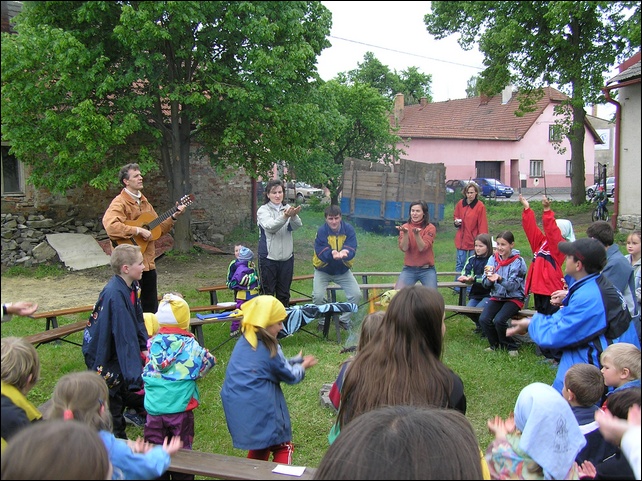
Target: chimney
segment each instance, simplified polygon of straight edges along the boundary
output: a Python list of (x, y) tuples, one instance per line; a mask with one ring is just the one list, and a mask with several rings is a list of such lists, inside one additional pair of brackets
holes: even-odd
[(403, 119), (404, 115), (404, 95), (401, 93), (396, 93), (394, 101), (394, 116), (397, 127)]
[(423, 108), (424, 107), (427, 105), (427, 99), (426, 97), (422, 97), (420, 100), (420, 104)]
[(594, 117), (598, 117), (598, 106), (595, 104), (593, 104), (592, 107), (592, 111), (591, 115)]
[(503, 89), (502, 94), (502, 105), (506, 104), (511, 100), (512, 96), (512, 87), (513, 86), (509, 85)]

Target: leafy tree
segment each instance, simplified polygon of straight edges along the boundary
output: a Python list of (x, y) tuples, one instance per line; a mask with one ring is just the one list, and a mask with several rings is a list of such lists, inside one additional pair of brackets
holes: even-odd
[(469, 98), (475, 97), (480, 95), (479, 94), (478, 83), (480, 78), (476, 75), (472, 75), (467, 82), (467, 86), (465, 91), (466, 93), (466, 97)]
[(432, 82), (432, 75), (421, 73), (418, 68), (413, 66), (401, 71), (400, 78), (401, 89), (398, 91), (404, 94), (404, 105), (412, 105), (420, 102), (421, 98), (426, 98), (427, 102), (432, 102), (433, 100), (430, 91), (430, 86)]
[(349, 85), (342, 84), (337, 80), (332, 80), (319, 86), (315, 93), (314, 101), (318, 108), (319, 128), (314, 142), (316, 146), (302, 159), (300, 177), (309, 182), (324, 185), (330, 190), (332, 203), (337, 204), (339, 195), (342, 190), (343, 163), (346, 158), (351, 157), (367, 160), (388, 162), (397, 161), (402, 152), (395, 147), (402, 139), (392, 131), (389, 119), (390, 102), (379, 94), (377, 89), (359, 82)]
[(443, 1), (431, 3), (432, 12), (425, 15), (424, 20), (428, 31), (439, 39), (454, 33), (461, 34), (459, 43), (465, 50), (478, 43), (480, 51), (484, 53), (486, 69), (482, 72), (479, 84), (480, 91), (489, 95), (497, 94), (508, 84), (517, 85), (521, 96), (520, 107), (522, 111), (531, 108), (544, 85), (555, 85), (569, 96), (569, 101), (555, 109), (563, 116), (558, 126), (570, 141), (572, 170), (571, 183), (571, 199), (573, 204), (578, 205), (585, 201), (585, 170), (583, 146), (584, 138), (585, 105), (603, 102), (601, 89), (606, 81), (604, 73), (630, 56), (640, 48), (640, 3), (627, 1), (620, 2), (604, 1), (476, 1)]
[(363, 63), (358, 63), (357, 68), (338, 75), (336, 80), (347, 84), (360, 82), (369, 85), (377, 90), (382, 95), (392, 101), (398, 92), (404, 94), (404, 105), (418, 104), (422, 97), (426, 97), (428, 102), (432, 102), (431, 90), (432, 76), (428, 74), (422, 74), (417, 67), (410, 67), (399, 74), (396, 70), (392, 72), (388, 66), (384, 65), (376, 58), (372, 52), (366, 52)]
[[(310, 88), (310, 80), (317, 77), (316, 58), (328, 44), (332, 14), (319, 2), (285, 1), (261, 2), (137, 1), (25, 2), (23, 11), (16, 19), (16, 35), (2, 35), (2, 137), (11, 144), (14, 155), (31, 168), (30, 183), (60, 192), (86, 183), (101, 190), (116, 182), (118, 168), (128, 162), (138, 162), (145, 173), (159, 168), (166, 180), (171, 202), (191, 190), (189, 162), (191, 145), (198, 143), (214, 164), (240, 166), (253, 176), (269, 171), (275, 161), (294, 161), (310, 147), (305, 133), (313, 128), (309, 104), (301, 104)], [(175, 246), (181, 252), (192, 247), (188, 214), (177, 222)]]

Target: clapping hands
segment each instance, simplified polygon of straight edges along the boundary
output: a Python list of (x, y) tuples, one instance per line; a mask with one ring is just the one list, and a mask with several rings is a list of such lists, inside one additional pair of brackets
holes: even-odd
[(300, 205), (296, 207), (289, 206), (285, 209), (284, 214), (286, 217), (291, 218), (299, 214), (301, 210), (301, 206)]
[(491, 434), (493, 434), (497, 440), (502, 440), (506, 439), (507, 434), (515, 432), (516, 428), (513, 412), (508, 417), (508, 418), (504, 420), (500, 416), (496, 416), (488, 420), (487, 423), (488, 428)]

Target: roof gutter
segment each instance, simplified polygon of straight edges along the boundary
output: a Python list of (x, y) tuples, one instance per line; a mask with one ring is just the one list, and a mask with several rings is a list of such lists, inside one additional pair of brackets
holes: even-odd
[(615, 129), (614, 156), (614, 161), (616, 177), (614, 197), (614, 212), (611, 218), (611, 224), (614, 230), (617, 225), (617, 219), (619, 211), (618, 205), (619, 195), (620, 161), (621, 125), (621, 104), (611, 97), (610, 94), (611, 90), (617, 89), (638, 83), (640, 83), (640, 79), (635, 79), (605, 87), (601, 89), (604, 94), (607, 101), (616, 107), (615, 117), (616, 121)]

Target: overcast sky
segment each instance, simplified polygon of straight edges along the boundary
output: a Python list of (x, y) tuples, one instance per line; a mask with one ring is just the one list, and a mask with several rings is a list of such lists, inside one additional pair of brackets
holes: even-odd
[[(380, 62), (399, 73), (409, 67), (417, 67), (422, 73), (432, 75), (431, 90), (434, 102), (465, 98), (467, 82), (472, 76), (481, 73), (483, 56), (476, 48), (465, 52), (457, 43), (458, 35), (454, 34), (438, 41), (427, 32), (423, 19), (430, 7), (430, 1), (321, 1), (332, 13), (331, 47), (324, 49), (318, 59), (318, 72), (323, 80), (330, 80), (339, 73), (357, 68), (357, 63), (363, 63), (365, 53), (371, 51)], [(598, 109), (598, 116), (605, 118), (614, 109), (609, 105)]]
[(327, 81), (333, 78), (339, 73), (357, 68), (357, 63), (363, 63), (365, 53), (371, 51), (380, 62), (399, 73), (409, 67), (418, 67), (423, 74), (432, 74), (432, 94), (434, 102), (467, 97), (465, 91), (468, 79), (481, 71), (483, 55), (477, 50), (465, 51), (457, 44), (457, 36), (453, 35), (441, 40), (435, 40), (427, 31), (422, 17), (429, 12), (430, 1), (373, 1), (367, 2), (345, 1), (321, 1), (332, 13), (331, 47), (324, 50), (318, 60), (318, 70), (321, 78)]

